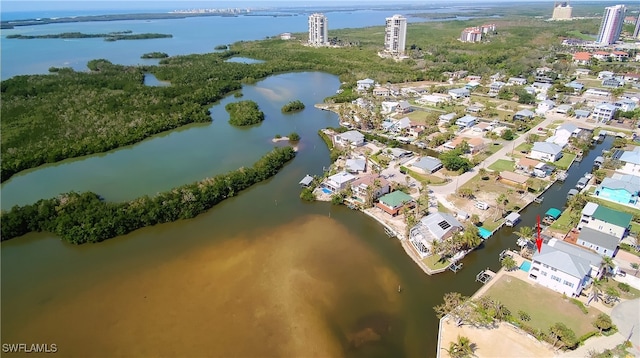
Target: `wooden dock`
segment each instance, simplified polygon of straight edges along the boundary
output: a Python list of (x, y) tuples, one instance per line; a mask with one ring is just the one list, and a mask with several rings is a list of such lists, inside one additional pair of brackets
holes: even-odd
[(487, 268), (476, 275), (476, 281), (485, 284), (495, 277), (496, 273), (492, 271)]

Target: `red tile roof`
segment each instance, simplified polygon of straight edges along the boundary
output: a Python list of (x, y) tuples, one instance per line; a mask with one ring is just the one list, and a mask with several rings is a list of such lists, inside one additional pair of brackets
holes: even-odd
[(578, 52), (574, 54), (573, 57), (574, 60), (583, 61), (589, 60), (591, 58), (591, 54), (587, 52)]

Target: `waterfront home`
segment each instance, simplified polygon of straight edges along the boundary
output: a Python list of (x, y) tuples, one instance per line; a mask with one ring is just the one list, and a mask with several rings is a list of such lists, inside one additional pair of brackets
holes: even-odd
[(363, 134), (355, 130), (351, 130), (343, 133), (339, 133), (334, 136), (334, 143), (343, 147), (358, 147), (363, 145), (365, 139)]
[(505, 225), (511, 227), (515, 226), (520, 220), (520, 214), (519, 214), (515, 212), (512, 212), (506, 216), (505, 219)]
[(588, 228), (611, 235), (619, 239), (624, 238), (628, 233), (632, 219), (632, 215), (605, 207), (592, 202), (588, 202), (583, 209), (580, 221), (577, 227), (579, 229)]
[(355, 174), (363, 172), (365, 172), (366, 168), (366, 159), (362, 158), (357, 158), (355, 159), (347, 159), (345, 163), (345, 170), (350, 173)]
[(578, 245), (594, 251), (601, 255), (601, 256), (612, 257), (617, 253), (618, 245), (620, 239), (614, 236), (584, 226), (580, 232), (576, 242)]
[(386, 114), (388, 114), (394, 112), (399, 102), (391, 101), (385, 101), (381, 102), (381, 113)]
[(597, 122), (603, 123), (612, 120), (617, 109), (615, 105), (607, 102), (603, 102), (595, 106), (592, 114), (592, 118)]
[(554, 162), (562, 157), (562, 148), (558, 145), (554, 143), (542, 142), (535, 142), (530, 152), (529, 157), (533, 159), (538, 159), (543, 161)]
[(543, 115), (548, 111), (554, 108), (555, 104), (553, 101), (549, 100), (545, 100), (539, 103), (536, 109), (536, 113)]
[(526, 84), (527, 82), (526, 78), (512, 77), (508, 79), (507, 84), (512, 85), (517, 85), (521, 86)]
[(526, 183), (529, 178), (528, 176), (519, 174), (513, 172), (507, 171), (501, 171), (499, 177), (499, 181), (508, 185), (514, 186), (518, 188), (526, 188), (527, 184)]
[(407, 101), (400, 101), (396, 107), (394, 112), (402, 114), (408, 113), (412, 111), (412, 109), (410, 105)]
[(576, 110), (575, 109), (574, 114), (577, 119), (586, 119), (590, 116), (591, 112), (587, 110)]
[(621, 177), (623, 179), (605, 178), (596, 189), (594, 195), (597, 197), (622, 204), (629, 205), (636, 205), (638, 201), (638, 197), (640, 189), (640, 185), (637, 180), (633, 180), (633, 178), (639, 178), (629, 175)]
[(625, 112), (632, 111), (636, 108), (636, 104), (637, 103), (632, 100), (628, 99), (621, 99), (617, 101), (614, 104), (619, 110)]
[(359, 92), (363, 92), (368, 90), (374, 86), (375, 82), (373, 79), (365, 78), (367, 79), (359, 80), (357, 82), (357, 91)]
[(516, 120), (523, 120), (532, 119), (535, 115), (535, 113), (528, 109), (524, 109), (515, 113), (513, 117)]
[(609, 77), (602, 80), (602, 86), (605, 87), (616, 88), (624, 86), (624, 81), (617, 78), (611, 77)]
[(516, 164), (516, 169), (520, 170), (528, 174), (532, 174), (535, 168), (540, 164), (545, 164), (537, 160), (532, 159), (525, 157), (521, 157)]
[(442, 124), (449, 124), (457, 115), (457, 114), (453, 112), (451, 113), (450, 113), (442, 115), (439, 116), (439, 123)]
[(312, 176), (308, 175), (307, 175), (298, 183), (303, 187), (309, 187), (313, 181), (314, 178)]
[(470, 92), (469, 89), (465, 88), (455, 88), (457, 89), (452, 89), (448, 91), (449, 97), (450, 95), (452, 99), (456, 99), (465, 98), (470, 96)]
[(551, 239), (547, 245), (543, 243), (540, 252), (534, 251), (531, 267), (529, 273), (528, 278), (543, 286), (571, 297), (577, 297), (593, 278), (598, 276), (602, 258), (598, 255), (576, 246), (561, 242), (556, 239)]
[(381, 196), (390, 193), (390, 182), (377, 174), (375, 175), (365, 175), (355, 180), (351, 183), (352, 193), (353, 197), (363, 203), (367, 202), (368, 195), (372, 195), (372, 200), (375, 200)]
[(546, 163), (540, 163), (535, 166), (535, 167), (532, 172), (535, 176), (540, 178), (544, 178), (552, 174), (555, 170), (556, 168)]
[(485, 142), (480, 138), (455, 137), (456, 138), (443, 144), (443, 148), (448, 150), (452, 150), (454, 149), (464, 142), (466, 142), (468, 146), (468, 153), (474, 154), (479, 152), (485, 148), (486, 146)]
[(386, 87), (378, 86), (376, 86), (373, 90), (373, 95), (375, 96), (386, 97), (390, 96), (390, 89)]
[(438, 159), (430, 156), (426, 156), (418, 159), (412, 165), (413, 167), (421, 169), (425, 173), (430, 174), (440, 170), (443, 166), (442, 162)]
[(432, 246), (432, 242), (444, 240), (463, 230), (463, 225), (455, 218), (449, 214), (441, 212), (436, 212), (423, 217), (410, 231), (410, 241), (417, 251), (419, 255), (423, 258), (429, 255)]
[(333, 193), (336, 193), (347, 188), (356, 178), (355, 176), (345, 171), (343, 171), (338, 173), (327, 178), (327, 180), (321, 185)]
[(460, 130), (470, 128), (475, 125), (477, 121), (477, 117), (469, 115), (466, 115), (456, 120), (455, 125), (459, 126)]
[(547, 139), (546, 142), (554, 143), (564, 148), (569, 142), (570, 138), (574, 138), (579, 136), (582, 130), (574, 124), (570, 123), (565, 123), (556, 128), (553, 136)]
[(398, 120), (394, 121), (393, 120), (393, 125), (388, 130), (396, 134), (403, 134), (407, 132), (411, 126), (411, 121), (408, 117), (404, 117)]
[(574, 93), (575, 94), (579, 94), (584, 88), (584, 84), (583, 84), (579, 82), (573, 81), (566, 84), (565, 87), (569, 87), (573, 89)]
[(424, 131), (427, 127), (425, 125), (413, 122), (411, 122), (411, 125), (409, 129), (408, 134), (415, 138), (419, 137)]
[(410, 209), (415, 207), (415, 200), (409, 195), (401, 191), (397, 190), (379, 198), (378, 202), (376, 206), (392, 216), (398, 215), (402, 209), (406, 207)]
[(397, 160), (410, 157), (413, 156), (414, 153), (410, 151), (402, 149), (403, 148), (391, 148), (387, 150), (387, 155), (392, 159)]
[(640, 147), (636, 146), (633, 150), (628, 151), (624, 151), (618, 160), (625, 164), (617, 171), (627, 174), (640, 176)]

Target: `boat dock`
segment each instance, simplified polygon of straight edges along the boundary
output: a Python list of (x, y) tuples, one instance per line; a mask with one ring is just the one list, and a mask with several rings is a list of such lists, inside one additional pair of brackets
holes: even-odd
[(495, 277), (496, 273), (492, 271), (487, 268), (476, 275), (476, 281), (485, 284)]

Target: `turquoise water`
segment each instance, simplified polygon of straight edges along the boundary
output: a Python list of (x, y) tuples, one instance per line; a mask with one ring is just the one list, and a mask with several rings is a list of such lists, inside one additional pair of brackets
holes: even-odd
[(529, 272), (531, 266), (531, 262), (529, 261), (525, 261), (520, 265), (520, 269), (526, 272)]
[(491, 231), (483, 227), (480, 227), (478, 228), (479, 234), (483, 239), (486, 239), (490, 237), (492, 233)]

